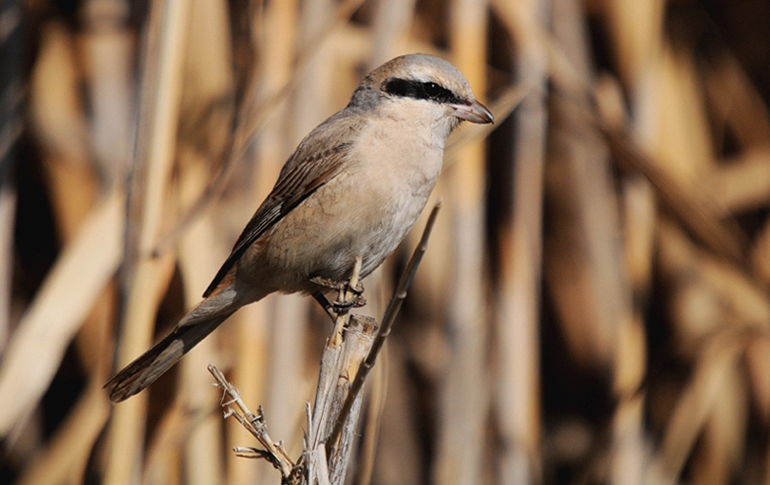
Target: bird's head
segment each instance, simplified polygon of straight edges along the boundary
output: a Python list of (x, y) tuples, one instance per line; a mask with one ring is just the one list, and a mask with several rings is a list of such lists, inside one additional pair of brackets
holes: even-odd
[(392, 59), (369, 73), (364, 79), (351, 100), (352, 104), (396, 104), (406, 110), (411, 108), (434, 113), (447, 119), (450, 125), (450, 130), (459, 124), (461, 120), (484, 124), (495, 122), (492, 113), (476, 99), (467, 80), (459, 70), (443, 59), (428, 54), (409, 54)]

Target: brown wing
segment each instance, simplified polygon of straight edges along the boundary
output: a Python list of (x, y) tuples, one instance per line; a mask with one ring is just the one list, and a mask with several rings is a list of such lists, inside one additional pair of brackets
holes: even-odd
[(345, 116), (344, 111), (332, 117), (312, 131), (300, 144), (281, 170), (279, 177), (271, 192), (252, 217), (236, 242), (230, 255), (219, 270), (203, 295), (204, 299), (211, 294), (250, 245), (270, 228), (315, 191), (330, 180), (338, 173), (350, 150), (352, 137), (361, 127), (360, 117)]

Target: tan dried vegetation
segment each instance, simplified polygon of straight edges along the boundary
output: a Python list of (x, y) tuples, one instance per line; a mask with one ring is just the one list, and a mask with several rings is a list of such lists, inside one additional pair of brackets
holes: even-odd
[[(0, 4), (0, 228), (0, 481), (33, 485), (96, 483), (235, 484), (278, 483), (269, 463), (235, 457), (230, 448), (255, 445), (237, 423), (223, 420), (207, 364), (220, 366), (253, 410), (262, 403), (271, 433), (293, 457), (301, 450), (305, 405), (312, 395), (328, 320), (307, 297), (273, 297), (241, 311), (149, 391), (112, 408), (101, 386), (116, 368), (137, 355), (196, 302), (299, 138), (343, 105), (365, 71), (398, 54), (417, 51), (440, 54), (456, 64), (496, 115), (494, 128), (463, 127), (449, 142), (444, 173), (433, 196), (445, 202), (433, 239), (386, 349), (366, 387), (361, 433), (349, 476), (356, 484), (662, 484), (770, 484), (770, 115), (770, 51), (768, 2), (512, 0), (302, 0), (271, 1), (85, 0), (79, 2), (6, 0)], [(419, 231), (366, 285), (370, 312), (378, 316)]]

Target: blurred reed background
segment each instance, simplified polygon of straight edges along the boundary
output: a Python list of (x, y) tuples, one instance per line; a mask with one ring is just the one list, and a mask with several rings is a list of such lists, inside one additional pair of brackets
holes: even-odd
[[(427, 254), (383, 357), (367, 387), (360, 441), (349, 477), (354, 484), (770, 484), (770, 115), (770, 5), (767, 1), (499, 0), (212, 0), (189, 2), (182, 0), (4, 0), (0, 13), (0, 484), (276, 484), (279, 476), (267, 463), (233, 457), (231, 447), (256, 445), (238, 424), (223, 420), (207, 363), (223, 368), (252, 408), (263, 404), (271, 434), (296, 458), (301, 450), (305, 403), (312, 400), (322, 344), (331, 324), (308, 297), (273, 297), (241, 311), (148, 391), (112, 408), (102, 387), (111, 374), (171, 327), (199, 297), (299, 139), (344, 104), (365, 72), (395, 55), (418, 51), (439, 54), (457, 64), (499, 120), (492, 129), (461, 128), (449, 142), (444, 173), (432, 197), (445, 202)], [(368, 312), (378, 316), (425, 220), (419, 221), (411, 238), (367, 284)]]

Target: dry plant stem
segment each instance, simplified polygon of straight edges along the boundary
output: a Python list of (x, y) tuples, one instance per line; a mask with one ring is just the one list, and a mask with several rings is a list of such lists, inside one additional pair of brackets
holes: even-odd
[[(216, 366), (210, 364), (207, 368), (217, 381), (219, 387), (230, 397), (231, 401), (222, 400), (221, 405), (226, 411), (225, 417), (234, 416), (266, 449), (253, 451), (253, 455), (245, 455), (242, 448), (235, 451), (244, 456), (252, 456), (263, 457), (272, 463), (274, 467), (280, 471), (283, 480), (290, 477), (294, 468), (294, 464), (280, 445), (274, 443), (268, 434), (261, 406), (256, 415), (251, 412), (241, 398), (236, 388), (228, 382)], [(232, 403), (236, 405), (238, 410), (231, 408)]]
[(499, 461), (499, 480), (504, 483), (537, 483), (542, 480), (540, 469), (541, 456), (540, 373), (540, 288), (542, 261), (542, 206), (546, 156), (548, 152), (549, 115), (547, 102), (549, 69), (553, 68), (548, 47), (552, 44), (545, 35), (547, 20), (551, 17), (549, 2), (531, 0), (519, 2), (494, 1), (493, 5), (514, 37), (517, 50), (515, 57), (518, 72), (523, 74), (520, 82), (536, 87), (517, 109), (517, 118), (511, 133), (519, 141), (513, 152), (513, 176), (508, 183), (513, 193), (510, 218), (500, 226), (500, 279), (496, 293), (497, 303), (494, 310), (498, 334), (495, 345), (500, 349), (500, 360), (494, 384), (500, 439), (509, 445), (503, 447)]
[(719, 211), (711, 200), (700, 191), (686, 186), (664, 173), (633, 141), (631, 136), (626, 130), (609, 128), (600, 119), (600, 127), (604, 132), (613, 155), (620, 167), (634, 169), (644, 174), (658, 191), (662, 201), (692, 234), (714, 253), (752, 274), (753, 270), (746, 261), (746, 249), (749, 245), (747, 236), (733, 219), (725, 218), (720, 220)]
[[(360, 271), (362, 263), (362, 257), (358, 256), (356, 260), (352, 275), (349, 283), (344, 291), (340, 293), (338, 300), (340, 304), (351, 301), (356, 297), (352, 289), (358, 287), (359, 281)], [(334, 332), (331, 339), (327, 343), (327, 348), (339, 346), (342, 340), (342, 330), (349, 320), (348, 310), (345, 310), (338, 313), (335, 323)]]
[[(0, 402), (4, 403), (0, 417), (0, 435), (7, 433), (18, 423), (26, 410), (35, 406), (55, 374), (66, 348), (106, 283), (119, 265), (122, 249), (120, 237), (123, 220), (122, 216), (123, 198), (117, 191), (99, 203), (74, 240), (63, 249), (55, 265), (18, 324), (13, 338), (6, 349), (0, 371)], [(72, 285), (71, 281), (78, 281), (79, 285)], [(65, 306), (61, 305), (62, 300), (69, 303)]]
[(11, 285), (13, 262), (13, 239), (17, 199), (17, 191), (14, 181), (14, 168), (17, 162), (17, 156), (14, 149), (24, 129), (22, 114), (26, 93), (21, 89), (23, 44), (20, 40), (12, 41), (8, 38), (21, 28), (21, 12), (23, 1), (5, 1), (0, 8), (0, 18), (12, 19), (5, 28), (5, 33), (0, 39), (3, 45), (4, 56), (0, 58), (0, 126), (0, 227), (4, 228), (0, 236), (0, 354), (4, 351), (11, 329)]
[[(326, 424), (330, 408), (329, 403), (336, 379), (339, 360), (341, 354), (342, 334), (344, 326), (349, 320), (349, 315), (342, 313), (336, 319), (333, 332), (327, 341), (322, 360), (315, 402), (313, 408), (312, 424), (310, 432), (308, 449), (313, 450), (323, 441), (322, 431), (326, 429)], [(356, 262), (350, 282), (350, 287), (358, 286), (358, 280), (361, 264), (360, 256)], [(353, 297), (351, 291), (347, 290), (339, 295), (342, 302), (349, 297)]]
[[(373, 342), (377, 325), (373, 318), (357, 315), (349, 315), (343, 310), (337, 318), (334, 331), (327, 341), (321, 364), (316, 396), (310, 421), (310, 428), (305, 441), (303, 460), (306, 466), (304, 478), (308, 484), (344, 484), (362, 400), (360, 395), (355, 399), (338, 439), (331, 445), (326, 444), (339, 415), (349, 394), (350, 385), (369, 352)], [(340, 301), (349, 301), (356, 296), (353, 288), (357, 287), (360, 264), (359, 258), (350, 281), (344, 292), (340, 294)]]
[[(326, 438), (330, 433), (334, 423), (348, 396), (352, 377), (357, 374), (360, 367), (372, 345), (377, 326), (376, 322), (373, 318), (359, 315), (351, 315), (350, 320), (345, 327), (344, 342), (341, 346), (341, 354), (336, 371), (336, 382), (329, 398), (326, 402), (329, 407), (328, 415), (322, 435)], [(361, 408), (362, 397), (359, 393), (345, 422), (339, 440), (326, 450), (325, 443), (321, 443), (316, 449), (318, 456), (327, 456), (325, 462), (328, 467), (328, 474), (329, 483), (336, 485), (344, 483)], [(324, 476), (318, 475), (319, 483), (323, 483)]]
[(338, 438), (356, 399), (383, 346), (386, 339), (389, 335), (396, 317), (407, 295), (407, 291), (413, 280), (420, 263), (426, 251), (429, 238), (441, 206), (441, 200), (435, 205), (430, 214), (420, 241), (411, 258), (385, 311), (380, 328), (368, 355), (359, 370), (350, 388), (348, 396), (341, 410), (334, 427), (326, 442), (327, 453)]
[[(174, 267), (173, 257), (168, 253), (155, 258), (149, 256), (157, 243), (164, 219), (163, 210), (168, 181), (172, 172), (183, 76), (184, 54), (183, 49), (190, 3), (177, 0), (152, 4), (143, 63), (144, 72), (141, 87), (134, 170), (127, 207), (125, 259), (123, 263), (124, 275), (125, 306), (116, 363), (124, 364), (147, 348), (152, 340), (152, 323)], [(110, 427), (104, 483), (112, 485), (125, 483), (128, 477), (135, 477), (137, 462), (141, 464), (147, 396), (139, 397), (114, 410)]]
[(0, 153), (0, 227), (6, 228), (0, 235), (0, 281), (0, 353), (4, 352), (11, 329), (11, 291), (13, 260), (13, 231), (9, 229), (14, 226), (17, 201), (17, 191), (15, 186), (11, 184), (4, 172), (8, 169), (11, 162), (3, 159)]
[[(349, 316), (342, 311), (336, 318), (333, 332), (327, 341), (322, 359), (315, 402), (313, 408), (312, 424), (311, 424), (308, 449), (315, 450), (318, 444), (322, 442), (328, 416), (331, 409), (331, 401), (339, 370), (340, 358), (342, 354), (341, 347), (343, 341), (342, 334), (345, 325), (349, 320)], [(356, 261), (350, 281), (350, 287), (357, 287), (362, 260), (359, 256)], [(339, 302), (354, 297), (349, 289), (340, 293)]]

